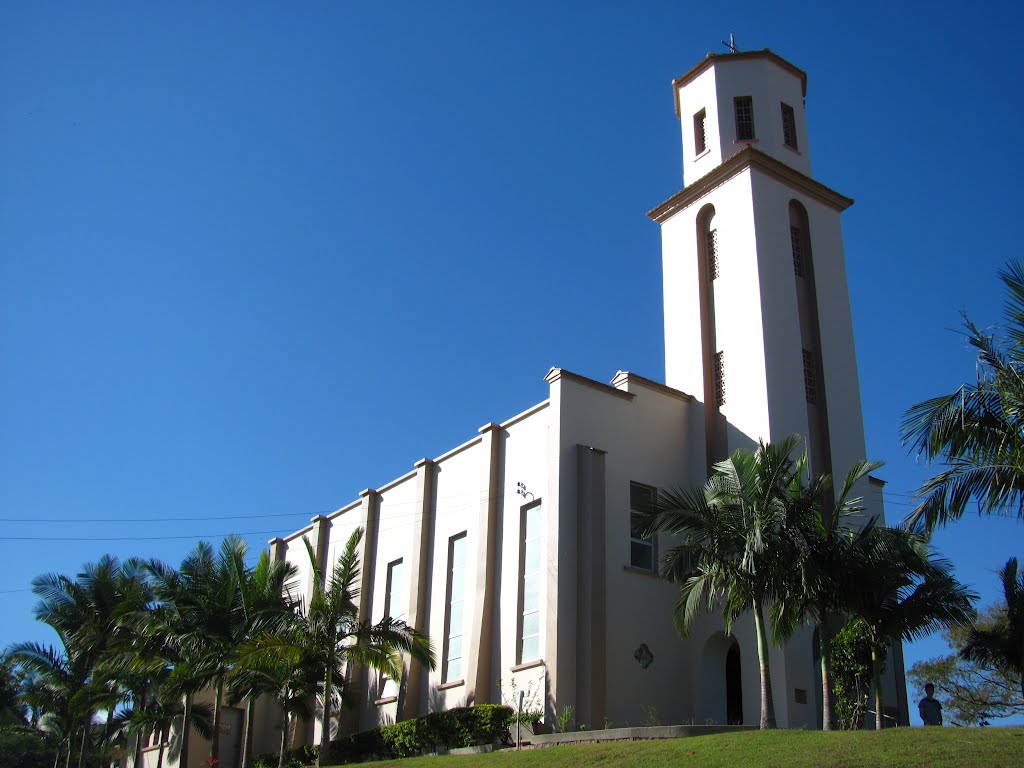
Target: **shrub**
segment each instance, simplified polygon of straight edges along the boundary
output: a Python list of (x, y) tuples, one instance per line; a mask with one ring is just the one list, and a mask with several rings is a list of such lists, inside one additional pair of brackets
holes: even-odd
[[(852, 618), (832, 640), (831, 649), (832, 673), (832, 687), (836, 714), (841, 730), (856, 730), (863, 727), (863, 719), (867, 713), (872, 671), (871, 640), (865, 624), (860, 620)], [(884, 661), (884, 649), (879, 656)]]
[(7, 768), (33, 768), (48, 767), (53, 765), (55, 756), (55, 748), (42, 733), (27, 727), (11, 725), (0, 727), (0, 766)]
[[(316, 764), (319, 750), (317, 745), (306, 745), (285, 752), (284, 759), (282, 763), (282, 768), (303, 768), (307, 766)], [(254, 768), (278, 768), (279, 755), (276, 751), (257, 755), (254, 762)]]
[(328, 760), (332, 763), (357, 762), (373, 758), (390, 759), (416, 756), (428, 752), (509, 741), (509, 727), (514, 715), (510, 707), (498, 705), (479, 705), (474, 707), (449, 710), (355, 734), (332, 742)]

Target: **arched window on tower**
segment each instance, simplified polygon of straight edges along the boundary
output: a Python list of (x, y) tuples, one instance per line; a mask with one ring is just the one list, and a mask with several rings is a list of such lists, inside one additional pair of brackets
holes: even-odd
[(696, 238), (698, 262), (699, 304), (701, 323), (701, 341), (704, 388), (706, 453), (708, 467), (727, 456), (727, 446), (725, 420), (720, 408), (726, 403), (725, 386), (724, 353), (717, 345), (716, 331), (715, 280), (720, 276), (722, 260), (715, 208), (709, 204), (700, 209), (696, 221)]
[(808, 450), (814, 473), (831, 473), (831, 457), (821, 337), (809, 216), (806, 208), (798, 200), (791, 200), (788, 208), (790, 240), (796, 292), (801, 347), (803, 395), (806, 404), (808, 428)]

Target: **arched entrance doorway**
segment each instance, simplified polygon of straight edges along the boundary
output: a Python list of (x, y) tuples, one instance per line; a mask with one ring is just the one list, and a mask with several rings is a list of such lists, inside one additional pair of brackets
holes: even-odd
[(695, 722), (702, 724), (743, 724), (742, 669), (740, 647), (735, 638), (717, 631), (705, 642), (701, 656), (699, 698), (695, 700)]

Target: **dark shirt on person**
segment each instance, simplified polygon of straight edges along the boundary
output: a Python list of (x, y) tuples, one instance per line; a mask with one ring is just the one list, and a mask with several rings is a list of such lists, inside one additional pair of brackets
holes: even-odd
[(942, 726), (942, 708), (941, 703), (936, 699), (927, 697), (920, 700), (919, 705), (919, 713), (923, 722), (927, 726)]

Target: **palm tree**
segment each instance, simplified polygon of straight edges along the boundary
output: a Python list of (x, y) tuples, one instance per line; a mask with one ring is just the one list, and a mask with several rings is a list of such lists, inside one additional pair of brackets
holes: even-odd
[(313, 574), (313, 592), (305, 615), (308, 638), (319, 669), (323, 671), (322, 703), (323, 707), (323, 724), (320, 747), (321, 761), (327, 755), (330, 739), (332, 711), (335, 703), (335, 671), (344, 667), (346, 662), (384, 673), (393, 678), (401, 676), (401, 654), (408, 654), (416, 661), (433, 670), (436, 658), (428, 638), (402, 621), (386, 616), (375, 624), (359, 616), (358, 607), (360, 570), (357, 552), (364, 531), (358, 527), (349, 538), (328, 579), (315, 557), (312, 546), (304, 539)]
[(65, 766), (70, 765), (77, 725), (82, 719), (82, 706), (79, 692), (86, 688), (88, 677), (88, 670), (82, 657), (39, 643), (24, 642), (13, 645), (7, 651), (8, 658), (34, 679), (34, 686), (30, 704), (44, 731), (51, 733), (57, 744), (58, 757), (66, 744)]
[[(350, 537), (334, 565), (329, 578), (316, 559), (311, 545), (305, 540), (313, 578), (313, 592), (304, 613), (297, 615), (298, 625), (286, 632), (265, 634), (245, 652), (251, 667), (270, 669), (281, 665), (283, 678), (298, 681), (303, 679), (300, 669), (311, 663), (320, 675), (320, 695), (323, 715), (319, 759), (327, 759), (334, 711), (340, 699), (339, 691), (345, 684), (340, 672), (348, 665), (372, 669), (396, 678), (401, 675), (403, 653), (432, 670), (435, 665), (434, 652), (427, 637), (401, 621), (388, 616), (373, 624), (358, 613), (360, 571), (358, 549), (364, 531), (358, 527)], [(293, 678), (284, 673), (292, 669)]]
[[(212, 714), (208, 705), (194, 704), (188, 710), (188, 729), (185, 722), (186, 712), (180, 692), (176, 690), (170, 680), (169, 671), (152, 682), (151, 688), (143, 706), (130, 709), (124, 713), (125, 730), (127, 734), (135, 736), (140, 742), (148, 735), (157, 734), (158, 755), (157, 768), (162, 768), (165, 749), (170, 741), (173, 727), (178, 725), (182, 734), (193, 728), (205, 738), (212, 738)], [(179, 751), (179, 765), (184, 761), (185, 751)], [(135, 766), (141, 766), (142, 762), (136, 762)]]
[[(162, 626), (161, 633), (174, 637), (174, 672), (176, 683), (184, 695), (185, 722), (189, 722), (194, 694), (205, 685), (212, 685), (214, 690), (213, 729), (210, 751), (210, 760), (219, 760), (219, 737), (225, 680), (234, 662), (239, 640), (244, 633), (245, 617), (241, 603), (239, 579), (241, 575), (235, 568), (236, 558), (245, 556), (246, 544), (240, 537), (230, 536), (223, 540), (219, 556), (215, 556), (212, 546), (206, 541), (199, 542), (177, 570), (155, 561), (149, 564), (156, 595), (162, 602), (154, 616)], [(183, 727), (183, 755), (188, 755), (189, 728)]]
[[(239, 661), (232, 673), (231, 687), (232, 697), (238, 700), (245, 698), (251, 701), (264, 694), (273, 698), (281, 708), (281, 737), (279, 745), (279, 768), (283, 765), (291, 723), (298, 719), (308, 720), (312, 713), (308, 703), (316, 695), (321, 675), (302, 635), (304, 624), (300, 619), (287, 627), (278, 629), (274, 634), (267, 634), (240, 648)], [(296, 657), (291, 654), (291, 649), (299, 649)], [(283, 646), (277, 643), (278, 638), (286, 640)], [(265, 652), (268, 647), (272, 649), (270, 653)], [(336, 674), (341, 674), (342, 670), (335, 670)]]
[(0, 727), (15, 725), (20, 726), (28, 725), (29, 710), (21, 697), (25, 676), (21, 673), (13, 662), (8, 659), (5, 653), (0, 653)]
[(925, 538), (900, 528), (875, 527), (862, 550), (864, 556), (851, 564), (850, 582), (852, 590), (846, 595), (845, 604), (849, 612), (863, 621), (871, 638), (872, 652), (872, 679), (875, 691), (876, 729), (883, 729), (883, 716), (880, 654), (885, 647), (898, 640), (914, 640), (942, 629), (970, 622), (974, 615), (972, 603), (978, 597), (951, 576), (951, 563), (932, 554)]
[(645, 538), (661, 533), (682, 538), (684, 543), (669, 550), (658, 565), (661, 576), (681, 584), (673, 619), (679, 634), (686, 636), (694, 620), (703, 610), (712, 610), (720, 603), (726, 632), (740, 615), (750, 610), (754, 617), (761, 684), (760, 728), (776, 728), (769, 661), (769, 644), (764, 612), (771, 601), (781, 596), (793, 572), (787, 565), (795, 561), (796, 529), (801, 512), (798, 505), (786, 503), (787, 491), (803, 468), (793, 457), (799, 439), (791, 436), (777, 443), (760, 444), (754, 452), (738, 450), (729, 459), (716, 464), (704, 488), (659, 491), (652, 511), (640, 523)]
[(875, 462), (859, 461), (848, 471), (834, 505), (826, 505), (825, 501), (831, 490), (831, 479), (826, 474), (814, 479), (805, 487), (803, 477), (808, 458), (805, 453), (799, 457), (786, 494), (786, 503), (797, 509), (798, 529), (803, 545), (796, 550), (802, 555), (792, 564), (797, 583), (781, 594), (772, 611), (774, 638), (780, 642), (788, 639), (799, 625), (809, 618), (817, 628), (820, 657), (822, 696), (822, 730), (832, 730), (836, 722), (831, 675), (831, 623), (846, 611), (845, 599), (852, 588), (849, 581), (857, 562), (863, 559), (876, 523), (875, 519), (864, 522), (863, 498), (852, 496), (858, 484), (881, 464)]
[(1002, 583), (1006, 608), (991, 628), (972, 627), (965, 645), (959, 654), (965, 659), (981, 664), (1007, 668), (1017, 673), (1020, 678), (1021, 692), (1024, 697), (1024, 568), (1018, 575), (1018, 562), (1016, 558), (1010, 558), (998, 574)]
[[(35, 609), (36, 617), (53, 628), (60, 638), (64, 651), (36, 644), (16, 646), (19, 663), (25, 668), (42, 676), (50, 687), (51, 722), (71, 723), (76, 718), (82, 732), (79, 765), (84, 764), (89, 730), (94, 713), (101, 708), (108, 711), (108, 723), (112, 723), (115, 708), (123, 693), (104, 675), (97, 673), (110, 650), (128, 639), (120, 619), (146, 605), (149, 594), (140, 560), (121, 561), (107, 554), (94, 564), (86, 564), (74, 580), (61, 574), (46, 574), (33, 580), (33, 590), (40, 600)], [(106, 727), (103, 746), (113, 737), (112, 727)], [(69, 731), (69, 762), (72, 737)]]
[[(244, 625), (237, 639), (241, 645), (252, 642), (264, 634), (285, 631), (294, 624), (296, 604), (291, 594), (292, 583), (297, 573), (297, 567), (285, 561), (270, 561), (269, 554), (264, 550), (254, 569), (247, 568), (244, 561), (244, 550), (236, 547), (231, 550), (232, 563), (239, 586), (240, 603)], [(256, 702), (259, 695), (265, 692), (277, 693), (280, 687), (274, 679), (273, 684), (262, 690), (259, 684), (239, 685), (232, 681), (232, 700), (247, 699), (244, 745), (241, 764), (242, 768), (251, 768), (254, 759), (253, 750), (253, 729)], [(248, 678), (249, 683), (254, 683), (261, 678), (257, 675)], [(241, 651), (240, 647), (235, 655), (238, 662)]]
[(924, 484), (918, 495), (922, 500), (908, 518), (908, 523), (928, 530), (960, 518), (971, 500), (976, 500), (981, 514), (1008, 514), (1024, 519), (1024, 262), (1012, 261), (998, 273), (1007, 290), (1004, 312), (1003, 339), (984, 332), (963, 314), (967, 342), (978, 351), (977, 381), (963, 385), (954, 392), (919, 403), (906, 412), (900, 428), (903, 442), (930, 462), (940, 460), (949, 466)]

